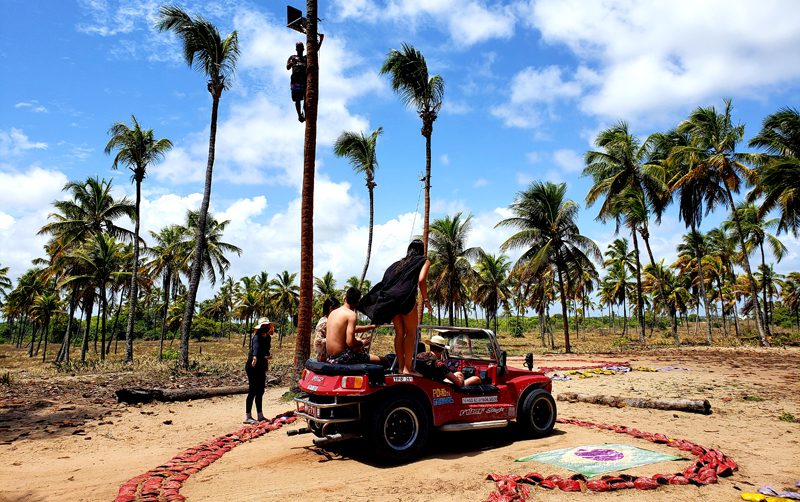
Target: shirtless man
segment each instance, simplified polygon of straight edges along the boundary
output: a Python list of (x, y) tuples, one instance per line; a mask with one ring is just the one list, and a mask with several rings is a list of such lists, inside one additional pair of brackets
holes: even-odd
[(349, 364), (382, 363), (381, 357), (368, 354), (369, 342), (358, 339), (355, 334), (376, 329), (375, 325), (356, 326), (357, 318), (355, 309), (361, 297), (361, 292), (356, 288), (349, 288), (345, 295), (345, 302), (343, 306), (330, 312), (327, 322), (326, 349), (328, 356), (327, 362), (335, 364)]

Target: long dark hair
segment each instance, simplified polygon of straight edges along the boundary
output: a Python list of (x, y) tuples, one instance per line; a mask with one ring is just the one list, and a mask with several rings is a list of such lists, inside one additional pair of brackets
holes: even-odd
[(414, 239), (409, 243), (407, 250), (407, 255), (403, 258), (394, 264), (396, 267), (401, 268), (416, 257), (424, 256), (424, 244), (422, 240), (418, 239)]

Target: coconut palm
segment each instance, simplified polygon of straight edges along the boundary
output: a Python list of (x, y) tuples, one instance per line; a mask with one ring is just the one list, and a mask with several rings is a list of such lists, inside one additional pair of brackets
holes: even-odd
[(315, 278), (315, 288), (321, 301), (340, 296), (340, 292), (336, 287), (336, 282), (332, 272), (328, 271), (321, 277)]
[(59, 313), (61, 308), (61, 301), (58, 294), (54, 289), (49, 292), (37, 296), (32, 306), (31, 311), (32, 319), (39, 322), (43, 326), (44, 332), (43, 336), (44, 344), (42, 362), (46, 362), (46, 357), (51, 320), (54, 314)]
[(725, 271), (725, 276), (722, 278), (729, 288), (731, 296), (731, 310), (734, 320), (735, 333), (737, 338), (740, 336), (740, 331), (738, 315), (738, 296), (735, 288), (730, 288), (736, 281), (736, 276), (734, 268), (734, 264), (738, 259), (737, 245), (734, 238), (731, 233), (720, 228), (716, 228), (709, 231), (707, 235), (708, 252), (721, 261)]
[(606, 259), (603, 264), (608, 270), (606, 281), (612, 286), (611, 293), (616, 302), (622, 304), (623, 320), (623, 337), (627, 336), (627, 302), (628, 290), (630, 289), (629, 274), (636, 274), (637, 263), (635, 251), (629, 250), (627, 239), (622, 238), (618, 238), (609, 245), (605, 253)]
[(496, 226), (516, 228), (517, 232), (504, 242), (501, 247), (503, 251), (514, 248), (523, 248), (524, 252), (520, 258), (523, 262), (529, 260), (534, 269), (547, 265), (553, 268), (558, 282), (561, 301), (566, 352), (571, 352), (566, 290), (565, 285), (570, 268), (589, 269), (591, 259), (600, 260), (601, 254), (596, 244), (589, 238), (581, 235), (576, 223), (578, 205), (573, 201), (566, 199), (566, 184), (534, 182), (524, 191), (518, 194), (510, 208), (514, 216), (501, 221)]
[[(748, 255), (757, 250), (760, 252), (761, 262), (760, 269), (763, 274), (767, 267), (765, 249), (765, 243), (769, 247), (776, 261), (780, 262), (788, 250), (779, 238), (768, 232), (781, 226), (778, 218), (766, 219), (764, 213), (759, 210), (753, 202), (743, 202), (736, 206), (736, 212), (746, 238), (747, 253)], [(770, 318), (767, 311), (767, 293), (765, 283), (762, 288), (766, 326), (770, 326)], [(723, 229), (733, 232), (736, 228), (734, 219), (732, 214), (729, 219), (722, 224)]]
[(429, 275), (434, 288), (440, 288), (444, 294), (446, 300), (445, 304), (448, 309), (450, 326), (455, 325), (455, 309), (457, 305), (464, 305), (467, 296), (464, 287), (472, 271), (470, 260), (478, 258), (480, 249), (475, 247), (466, 248), (466, 240), (471, 228), (471, 214), (462, 220), (462, 213), (458, 212), (454, 217), (447, 216), (434, 221), (430, 228), (430, 248), (428, 255), (431, 261), (431, 271)]
[(135, 320), (136, 305), (138, 298), (137, 282), (139, 263), (139, 243), (141, 184), (145, 177), (148, 166), (161, 160), (166, 153), (173, 147), (169, 139), (155, 139), (152, 129), (142, 130), (135, 116), (131, 114), (132, 128), (122, 122), (117, 122), (108, 130), (111, 137), (104, 150), (106, 154), (117, 151), (112, 166), (115, 170), (121, 165), (128, 167), (132, 173), (131, 179), (136, 185), (133, 267), (129, 297), (129, 313), (126, 334), (126, 352), (125, 363), (133, 363), (133, 331)]
[(355, 172), (364, 174), (369, 196), (369, 228), (366, 258), (360, 281), (364, 281), (368, 268), (370, 260), (373, 235), (374, 207), (374, 189), (376, 185), (374, 178), (375, 170), (378, 166), (376, 151), (377, 139), (384, 130), (380, 127), (367, 136), (363, 132), (359, 133), (347, 131), (342, 133), (337, 139), (334, 145), (334, 153), (338, 156), (347, 158)]
[[(223, 234), (230, 220), (218, 221), (214, 218), (213, 214), (209, 213), (206, 220), (204, 240), (205, 242), (204, 249), (200, 260), (202, 277), (206, 277), (212, 285), (216, 285), (218, 273), (223, 279), (231, 264), (226, 255), (233, 252), (240, 257), (242, 249), (235, 245), (222, 241)], [(200, 212), (189, 210), (187, 214), (186, 227), (188, 231), (183, 234), (184, 238), (183, 249), (187, 251), (190, 244), (200, 239), (200, 216)], [(194, 263), (194, 254), (192, 258)]]
[(782, 231), (791, 231), (796, 237), (800, 229), (800, 114), (797, 109), (786, 107), (764, 119), (762, 130), (748, 142), (750, 147), (764, 149), (767, 153), (754, 155), (749, 158), (758, 168), (759, 182), (756, 186), (756, 196), (763, 193), (765, 197), (760, 209), (761, 215), (777, 208), (780, 214), (778, 233)]
[(9, 267), (0, 267), (0, 297), (4, 297), (8, 294), (6, 293), (13, 288), (13, 284), (8, 275)]
[(295, 282), (298, 273), (290, 273), (285, 270), (271, 281), (272, 290), (271, 299), (272, 303), (281, 311), (280, 325), (281, 329), (279, 337), (279, 346), (282, 346), (282, 340), (285, 335), (285, 325), (288, 317), (292, 317), (298, 305), (299, 295), (299, 288)]
[(796, 326), (800, 331), (800, 272), (791, 272), (784, 277), (783, 286), (781, 289), (781, 300), (783, 304), (795, 317), (795, 322)]
[(173, 284), (179, 280), (181, 258), (186, 254), (181, 248), (186, 248), (186, 237), (189, 230), (179, 225), (168, 225), (157, 232), (149, 231), (155, 244), (145, 251), (152, 258), (144, 264), (147, 271), (152, 277), (162, 276), (163, 301), (162, 314), (162, 322), (159, 349), (159, 360), (163, 360), (163, 347), (167, 325), (167, 317)]
[(650, 163), (654, 147), (654, 139), (649, 139), (642, 144), (629, 130), (626, 122), (619, 123), (599, 133), (594, 143), (600, 150), (587, 152), (585, 157), (586, 165), (583, 174), (592, 177), (594, 182), (586, 197), (587, 206), (591, 207), (596, 202), (602, 198), (603, 202), (597, 218), (603, 222), (613, 218), (617, 223), (617, 231), (622, 220), (631, 232), (635, 256), (636, 300), (640, 342), (644, 342), (645, 331), (643, 309), (641, 267), (637, 235), (638, 231), (645, 241), (651, 265), (656, 264), (649, 244), (648, 220), (651, 206), (662, 205), (666, 188), (660, 166)]
[[(660, 305), (665, 309), (670, 317), (675, 318), (679, 312), (685, 312), (688, 308), (688, 304), (690, 300), (690, 293), (684, 286), (681, 281), (673, 272), (671, 268), (665, 266), (663, 260), (657, 263), (655, 267), (651, 265), (647, 265), (644, 270), (643, 285), (645, 291), (652, 295), (654, 299), (654, 305)], [(673, 337), (676, 345), (680, 345), (680, 338), (677, 327), (677, 318), (671, 324)]]
[(498, 328), (497, 313), (501, 305), (507, 305), (513, 295), (509, 287), (507, 279), (511, 268), (511, 263), (507, 256), (503, 255), (496, 256), (481, 250), (474, 268), (472, 297), (476, 303), (480, 305), (487, 314), (486, 319), (486, 325), (488, 330), (490, 321), (494, 319), (494, 331), (497, 332)]
[[(738, 214), (734, 211), (735, 205), (733, 194), (738, 193), (743, 186), (756, 182), (756, 173), (741, 162), (741, 156), (734, 151), (744, 135), (744, 125), (733, 125), (731, 115), (731, 100), (726, 100), (724, 109), (720, 114), (713, 106), (696, 108), (678, 127), (678, 132), (687, 134), (690, 140), (688, 146), (676, 147), (673, 151), (673, 155), (678, 158), (686, 169), (677, 175), (670, 185), (675, 189), (686, 187), (698, 193), (693, 197), (698, 207), (690, 211), (695, 214), (701, 214), (704, 208), (708, 213), (720, 202), (733, 212), (734, 221), (743, 254), (742, 264), (748, 281), (751, 298), (756, 312), (756, 327), (762, 345), (768, 346), (769, 328), (766, 324), (758, 296), (758, 288), (752, 272), (746, 250), (746, 238)], [(692, 222), (700, 223), (693, 217)]]
[[(708, 325), (712, 325), (711, 314), (711, 309), (706, 287), (708, 280), (707, 274), (704, 270), (703, 264), (705, 263), (704, 258), (708, 253), (708, 244), (706, 236), (702, 232), (694, 231), (690, 231), (682, 236), (682, 242), (677, 246), (678, 258), (672, 266), (678, 269), (682, 275), (690, 278), (692, 287), (696, 288), (698, 301), (696, 303), (698, 311), (697, 323), (699, 323), (699, 307), (701, 300), (706, 314), (706, 321)], [(707, 340), (710, 344), (712, 339), (707, 337)]]
[(445, 87), (443, 78), (438, 75), (429, 76), (427, 64), (422, 53), (411, 45), (403, 43), (400, 50), (391, 50), (388, 54), (380, 71), (381, 75), (389, 75), (391, 89), (397, 93), (404, 105), (415, 109), (422, 121), (421, 133), (426, 142), (425, 197), (423, 232), (423, 240), (426, 252), (428, 248), (430, 203), (431, 169), (431, 139), (434, 123), (442, 106)]
[(199, 283), (204, 268), (205, 240), (212, 183), (219, 102), (223, 91), (229, 89), (239, 54), (238, 34), (235, 30), (223, 39), (213, 24), (199, 16), (191, 17), (178, 6), (161, 6), (157, 28), (161, 31), (173, 31), (182, 41), (184, 58), (187, 64), (202, 72), (207, 79), (207, 88), (212, 98), (208, 157), (206, 169), (203, 197), (198, 215), (197, 228), (199, 229), (194, 249), (186, 308), (181, 326), (181, 356), (180, 363), (183, 368), (189, 368), (189, 337)]

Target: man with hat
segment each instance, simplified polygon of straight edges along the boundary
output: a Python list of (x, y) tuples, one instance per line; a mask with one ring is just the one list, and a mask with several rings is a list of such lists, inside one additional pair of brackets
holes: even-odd
[[(271, 357), (271, 336), (274, 331), (274, 326), (267, 317), (258, 318), (251, 341), (250, 348), (245, 368), (248, 379), (248, 394), (246, 400), (246, 414), (244, 423), (251, 424), (265, 420), (262, 409), (262, 401), (265, 388), (268, 361)], [(254, 400), (256, 405), (257, 419), (253, 419), (251, 412)]]
[(446, 353), (447, 339), (438, 334), (431, 337), (428, 341), (430, 351), (417, 354), (417, 370), (428, 378), (438, 381), (445, 381), (445, 379), (459, 387), (471, 385), (478, 385), (482, 383), (480, 377), (476, 376), (472, 376), (465, 379), (463, 373), (459, 371), (453, 372), (449, 369), (446, 363)]

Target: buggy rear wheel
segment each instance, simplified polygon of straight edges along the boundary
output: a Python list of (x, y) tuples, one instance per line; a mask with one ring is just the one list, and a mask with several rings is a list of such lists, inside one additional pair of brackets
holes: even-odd
[(428, 414), (422, 404), (417, 398), (407, 395), (395, 395), (378, 404), (372, 415), (368, 428), (368, 441), (373, 446), (375, 455), (380, 461), (388, 463), (400, 463), (407, 462), (417, 457), (422, 451), (426, 445), (430, 429)]

